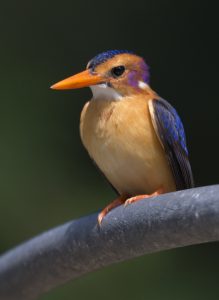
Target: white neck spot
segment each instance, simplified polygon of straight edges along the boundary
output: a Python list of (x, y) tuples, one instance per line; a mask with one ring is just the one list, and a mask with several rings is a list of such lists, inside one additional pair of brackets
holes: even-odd
[(141, 89), (146, 90), (148, 88), (148, 84), (142, 81), (139, 81), (138, 83), (138, 87)]
[(104, 100), (115, 100), (117, 101), (122, 100), (122, 95), (120, 94), (112, 88), (108, 86), (104, 83), (102, 84), (90, 86), (91, 89), (93, 94), (93, 98), (96, 99), (100, 99), (100, 98)]

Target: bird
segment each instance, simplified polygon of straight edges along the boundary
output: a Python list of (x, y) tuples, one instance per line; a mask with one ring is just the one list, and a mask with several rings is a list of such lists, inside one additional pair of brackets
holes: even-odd
[(98, 215), (99, 226), (108, 212), (120, 205), (124, 204), (125, 206), (143, 199), (174, 191), (191, 188), (195, 185), (188, 153), (184, 128), (181, 120), (175, 108), (168, 102), (159, 96), (150, 86), (150, 76), (149, 67), (142, 57), (129, 50), (108, 50), (97, 55), (89, 61), (85, 70), (75, 75), (69, 77), (51, 86), (51, 88), (57, 90), (74, 89), (86, 87), (90, 87), (93, 95), (90, 101), (86, 102), (82, 110), (80, 120), (80, 134), (82, 142), (89, 155), (117, 193), (117, 198), (103, 209)]

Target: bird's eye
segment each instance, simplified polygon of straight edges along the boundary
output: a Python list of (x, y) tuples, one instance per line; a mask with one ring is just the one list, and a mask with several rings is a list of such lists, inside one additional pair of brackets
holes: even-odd
[(111, 72), (113, 76), (113, 77), (117, 77), (121, 76), (124, 72), (125, 71), (125, 67), (123, 66), (118, 66), (113, 68), (112, 68)]

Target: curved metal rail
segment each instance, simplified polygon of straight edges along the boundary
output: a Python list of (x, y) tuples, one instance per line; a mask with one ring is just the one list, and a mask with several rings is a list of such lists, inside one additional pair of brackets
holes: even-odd
[(36, 299), (40, 294), (68, 281), (78, 277), (84, 274), (114, 263), (126, 260), (145, 254), (173, 248), (219, 240), (219, 185), (203, 187), (171, 193), (140, 201), (126, 207), (121, 206), (111, 211), (104, 219), (100, 228), (97, 224), (97, 214), (90, 215), (67, 223), (50, 230), (34, 238), (7, 252), (0, 257), (0, 299), (9, 300), (25, 300)]

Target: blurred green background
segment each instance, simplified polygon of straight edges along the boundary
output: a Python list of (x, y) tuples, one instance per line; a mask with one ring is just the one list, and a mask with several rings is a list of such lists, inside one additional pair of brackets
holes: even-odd
[[(171, 102), (177, 109), (184, 121), (192, 165), (197, 186), (219, 183), (218, 166), (218, 111), (219, 107), (218, 90), (218, 69), (216, 65), (218, 54), (216, 47), (218, 38), (216, 1), (164, 1), (160, 0), (120, 1), (48, 1), (13, 0), (1, 1), (0, 18), (0, 136), (1, 140), (0, 157), (0, 253), (47, 229), (74, 218), (91, 213), (104, 206), (115, 197), (114, 193), (93, 165), (81, 144), (79, 134), (79, 124), (80, 112), (84, 104), (92, 95), (89, 89), (59, 92), (50, 90), (50, 85), (85, 68), (87, 61), (100, 52), (110, 49), (129, 49), (145, 57), (151, 68), (151, 85), (161, 96)], [(167, 299), (219, 299), (218, 275), (219, 271), (218, 253), (219, 247), (217, 243), (178, 249), (143, 257), (127, 262), (112, 266), (81, 278), (41, 297), (42, 300), (59, 299)]]

